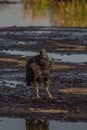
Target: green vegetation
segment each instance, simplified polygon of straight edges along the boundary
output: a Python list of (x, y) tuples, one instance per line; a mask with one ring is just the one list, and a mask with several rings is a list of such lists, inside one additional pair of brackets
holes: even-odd
[(66, 26), (79, 27), (83, 27), (87, 26), (87, 4), (86, 0), (24, 0), (24, 7), (25, 17), (26, 15), (25, 19), (31, 12), (32, 16), (32, 18), (35, 22), (35, 20), (39, 21), (40, 19), (44, 18), (49, 15), (50, 23), (51, 25), (56, 26)]

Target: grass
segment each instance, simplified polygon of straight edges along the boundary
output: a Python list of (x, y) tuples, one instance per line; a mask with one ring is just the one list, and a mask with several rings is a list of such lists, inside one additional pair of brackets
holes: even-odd
[(70, 94), (78, 94), (87, 95), (87, 88), (80, 88), (74, 87), (76, 88), (70, 88), (60, 89), (59, 91), (63, 93)]
[(32, 16), (33, 21), (34, 20), (38, 20), (38, 21), (44, 17), (47, 17), (45, 16), (49, 15), (50, 23), (51, 25), (60, 26), (77, 27), (83, 27), (87, 26), (87, 2), (84, 0), (68, 0), (64, 2), (64, 0), (36, 0), (24, 0), (24, 14), (26, 15), (26, 19), (30, 14), (31, 12)]

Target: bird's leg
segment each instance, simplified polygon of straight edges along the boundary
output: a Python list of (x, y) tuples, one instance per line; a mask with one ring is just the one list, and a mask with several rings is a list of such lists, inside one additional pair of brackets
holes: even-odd
[(51, 92), (50, 94), (48, 87), (49, 89), (50, 80), (45, 80), (44, 83), (46, 90), (50, 98), (52, 98)]
[(36, 92), (37, 99), (39, 99), (40, 98), (39, 93), (39, 89), (40, 88), (36, 87), (35, 86)]
[(31, 84), (32, 86), (32, 88), (33, 86), (36, 92), (36, 98), (39, 99), (40, 98), (39, 93), (39, 85), (36, 81)]
[(36, 81), (35, 83), (35, 86), (37, 99), (41, 98), (40, 97), (39, 94), (39, 85)]
[(46, 87), (46, 90), (50, 98), (52, 98), (52, 96), (50, 92), (49, 91), (48, 87)]

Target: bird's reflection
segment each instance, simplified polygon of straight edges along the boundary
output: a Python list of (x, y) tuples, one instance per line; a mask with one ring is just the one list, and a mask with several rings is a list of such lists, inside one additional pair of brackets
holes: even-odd
[(32, 119), (26, 119), (26, 130), (49, 130), (49, 121), (47, 119), (43, 120), (39, 120), (39, 119), (34, 118)]

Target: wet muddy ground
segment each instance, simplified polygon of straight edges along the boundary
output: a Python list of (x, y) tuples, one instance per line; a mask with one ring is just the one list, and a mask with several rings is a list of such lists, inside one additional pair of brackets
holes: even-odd
[[(4, 28), (0, 28), (0, 116), (19, 117), (23, 117), (28, 118), (29, 116), (32, 117), (36, 117), (40, 119), (46, 119), (66, 121), (87, 121), (87, 60), (86, 62), (87, 55), (86, 57), (87, 49), (87, 28), (67, 28), (45, 27), (18, 27), (14, 26), (12, 27)], [(38, 54), (39, 50), (43, 47), (44, 47), (46, 48), (53, 65), (53, 70), (50, 76), (51, 78), (50, 92), (51, 92), (54, 98), (53, 99), (49, 99), (44, 87), (43, 84), (40, 84), (40, 88), (39, 90), (41, 98), (41, 99), (38, 100), (34, 98), (35, 94), (34, 90), (31, 86), (27, 86), (25, 80), (25, 65), (28, 58), (34, 55)], [(66, 55), (71, 58), (72, 54), (79, 55), (83, 56), (79, 58), (77, 57), (75, 63), (73, 58), (70, 62), (68, 57), (66, 61), (56, 56), (59, 54), (63, 57)], [(29, 56), (28, 54), (29, 51)], [(53, 54), (55, 55), (50, 55)]]

